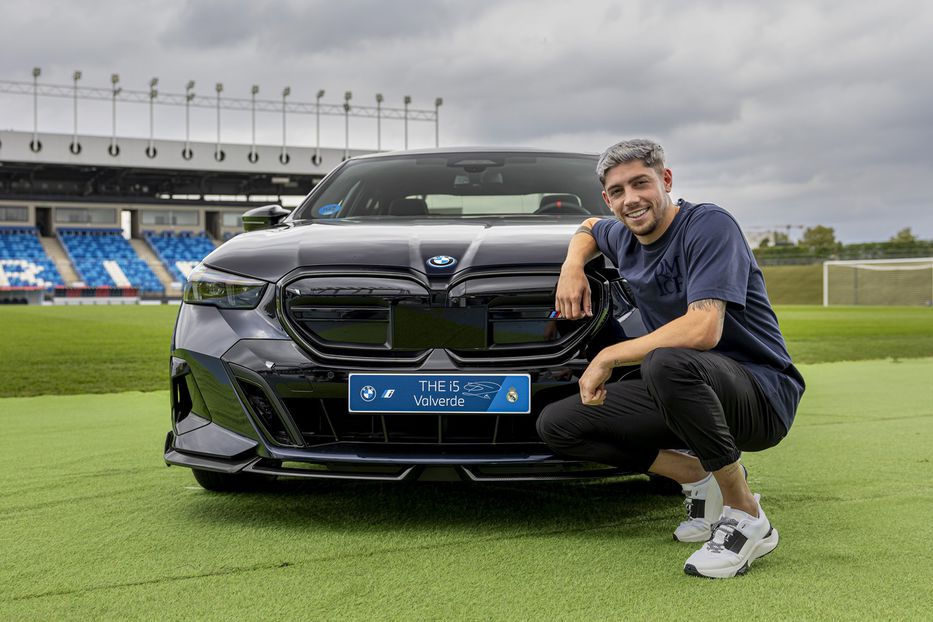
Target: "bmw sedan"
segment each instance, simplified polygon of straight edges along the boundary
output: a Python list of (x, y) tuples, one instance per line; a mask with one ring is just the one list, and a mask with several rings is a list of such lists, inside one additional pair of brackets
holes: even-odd
[(595, 155), (502, 149), (437, 150), (376, 154), (350, 159), (335, 169), (291, 213), (278, 206), (259, 207), (243, 215), (245, 231), (209, 254), (190, 276), (174, 330), (171, 358), (171, 428), (165, 443), (165, 462), (191, 468), (198, 483), (211, 490), (233, 490), (271, 478), (504, 481), (590, 477), (616, 473), (608, 467), (565, 460), (551, 453), (536, 435), (536, 418), (546, 404), (577, 392), (577, 380), (592, 355), (608, 344), (644, 332), (622, 281), (600, 256), (586, 268), (592, 291), (593, 317), (568, 321), (554, 310), (555, 287), (568, 242), (583, 219), (608, 215), (595, 174)]

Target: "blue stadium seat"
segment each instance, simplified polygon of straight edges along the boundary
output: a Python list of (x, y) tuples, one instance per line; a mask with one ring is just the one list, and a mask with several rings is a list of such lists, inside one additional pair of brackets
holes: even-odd
[(104, 265), (104, 261), (114, 261), (119, 267), (133, 287), (141, 291), (162, 292), (165, 288), (146, 263), (140, 258), (119, 229), (66, 229), (60, 228), (57, 233), (63, 245), (71, 257), (79, 274), (87, 285), (93, 287), (113, 287), (118, 286)]
[(180, 269), (179, 264), (190, 266), (200, 262), (215, 248), (213, 243), (203, 231), (194, 233), (187, 231), (175, 233), (168, 231), (157, 233), (148, 231), (143, 233), (145, 239), (173, 277), (183, 284), (186, 280), (185, 273)]
[(33, 227), (0, 227), (0, 286), (13, 287), (41, 287), (48, 288), (65, 285), (56, 267), (41, 245), (37, 229)]

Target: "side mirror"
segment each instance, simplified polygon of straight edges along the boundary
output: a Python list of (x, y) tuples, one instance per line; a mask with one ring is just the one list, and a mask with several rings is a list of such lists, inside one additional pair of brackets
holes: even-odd
[(249, 210), (242, 215), (243, 228), (247, 232), (266, 229), (270, 228), (280, 223), (291, 212), (278, 205), (268, 205)]

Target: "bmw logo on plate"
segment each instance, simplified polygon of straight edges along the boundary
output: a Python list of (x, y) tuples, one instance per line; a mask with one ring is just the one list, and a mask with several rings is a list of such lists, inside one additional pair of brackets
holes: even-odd
[(370, 402), (374, 400), (376, 396), (376, 391), (373, 386), (368, 385), (361, 388), (360, 395), (363, 400), (367, 402)]
[(450, 256), (444, 255), (439, 255), (430, 258), (427, 262), (431, 267), (445, 268), (453, 266), (456, 263), (456, 259)]

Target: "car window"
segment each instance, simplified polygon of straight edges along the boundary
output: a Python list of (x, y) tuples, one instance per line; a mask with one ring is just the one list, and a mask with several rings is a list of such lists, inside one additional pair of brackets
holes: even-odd
[(462, 153), (423, 156), (407, 154), (394, 157), (363, 159), (349, 162), (314, 190), (294, 214), (297, 219), (316, 218), (426, 217), (529, 216), (571, 216), (604, 215), (608, 213), (601, 197), (601, 188), (595, 176), (595, 157), (557, 154)]

